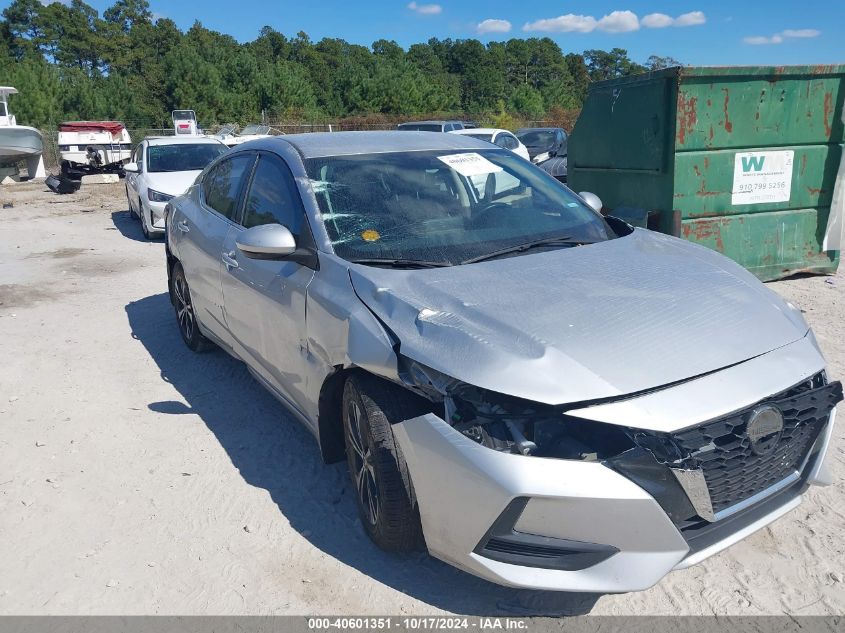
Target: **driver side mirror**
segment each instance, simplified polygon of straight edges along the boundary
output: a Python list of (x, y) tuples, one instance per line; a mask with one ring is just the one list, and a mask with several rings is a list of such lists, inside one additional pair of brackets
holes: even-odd
[(600, 198), (596, 194), (589, 192), (584, 191), (578, 194), (587, 204), (591, 208), (598, 213), (602, 213), (601, 212), (603, 208), (603, 204)]
[(297, 249), (296, 241), (289, 229), (279, 224), (267, 224), (253, 227), (246, 230), (237, 237), (236, 242), (237, 248), (249, 258), (255, 259), (276, 260), (284, 259), (294, 254)]
[(124, 172), (137, 173), (140, 171), (138, 163), (132, 162), (124, 164), (123, 168)]

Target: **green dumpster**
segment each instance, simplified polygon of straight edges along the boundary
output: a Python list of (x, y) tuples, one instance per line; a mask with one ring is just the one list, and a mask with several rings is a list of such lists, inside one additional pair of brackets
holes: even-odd
[(648, 227), (706, 245), (734, 259), (763, 280), (772, 280), (800, 272), (833, 273), (839, 264), (839, 251), (822, 250), (833, 194), (843, 154), (843, 101), (845, 97), (845, 66), (799, 66), (793, 67), (695, 67), (675, 68), (593, 84), (568, 143), (569, 184), (574, 190), (598, 193), (608, 211), (630, 220), (639, 217)]

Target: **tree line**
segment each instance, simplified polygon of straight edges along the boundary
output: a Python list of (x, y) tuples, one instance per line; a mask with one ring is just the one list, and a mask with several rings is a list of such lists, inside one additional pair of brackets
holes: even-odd
[(2, 13), (0, 28), (0, 83), (17, 87), (21, 94), (13, 98), (12, 107), (21, 123), (46, 128), (65, 120), (100, 119), (123, 120), (131, 127), (157, 127), (168, 123), (171, 109), (194, 108), (201, 123), (256, 122), (264, 113), (275, 118), (316, 121), (375, 114), (405, 116), (458, 113), (480, 117), (494, 114), (538, 120), (557, 110), (579, 109), (591, 81), (628, 75), (677, 64), (676, 60), (652, 56), (644, 65), (632, 61), (624, 49), (588, 50), (582, 54), (566, 53), (550, 38), (513, 39), (485, 44), (475, 39), (431, 39), (404, 49), (392, 40), (380, 39), (369, 48), (332, 37), (313, 42), (304, 31), (290, 38), (269, 26), (262, 28), (256, 39), (242, 44), (232, 37), (206, 28), (198, 21), (183, 33), (170, 18), (154, 18), (147, 0), (118, 0), (101, 14), (82, 0), (44, 4), (39, 0), (14, 0)]

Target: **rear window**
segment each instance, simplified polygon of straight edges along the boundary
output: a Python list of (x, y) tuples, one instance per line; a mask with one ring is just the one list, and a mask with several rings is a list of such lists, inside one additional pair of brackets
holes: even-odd
[(492, 134), (476, 133), (471, 134), (464, 134), (464, 136), (469, 136), (483, 141), (490, 142), (492, 141)]
[(405, 131), (417, 131), (442, 132), (442, 125), (438, 124), (401, 124), (398, 129)]
[(225, 145), (216, 143), (195, 144), (191, 143), (182, 143), (169, 145), (150, 145), (147, 150), (147, 172), (156, 172), (201, 171), (213, 160), (228, 149)]

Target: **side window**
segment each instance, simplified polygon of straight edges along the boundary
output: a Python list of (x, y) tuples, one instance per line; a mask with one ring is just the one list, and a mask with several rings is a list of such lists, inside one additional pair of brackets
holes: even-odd
[(506, 140), (507, 139), (506, 135), (502, 134), (499, 134), (494, 140), (494, 144), (500, 147), (504, 148), (508, 148), (508, 144)]
[(261, 154), (246, 200), (243, 222), (245, 228), (266, 224), (278, 223), (286, 227), (297, 237), (301, 231), (304, 213), (294, 179), (288, 167), (279, 159), (270, 155)]
[(135, 150), (135, 161), (138, 166), (139, 172), (143, 172), (144, 157), (145, 149), (145, 145), (139, 144)]
[(240, 154), (219, 163), (203, 178), (203, 192), (205, 200), (205, 204), (230, 220), (236, 220), (240, 195), (245, 178), (255, 159), (254, 154)]

